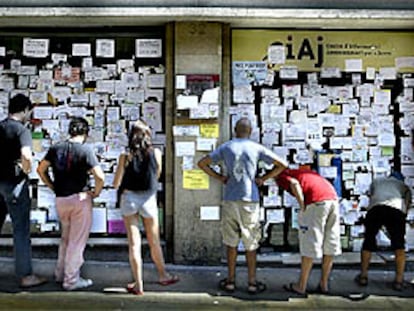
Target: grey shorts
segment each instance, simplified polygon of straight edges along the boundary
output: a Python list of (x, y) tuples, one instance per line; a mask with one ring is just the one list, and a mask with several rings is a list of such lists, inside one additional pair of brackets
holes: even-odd
[(156, 193), (150, 192), (124, 190), (121, 196), (120, 203), (120, 208), (122, 216), (128, 216), (139, 213), (138, 214), (145, 218), (154, 218), (158, 217), (158, 213)]

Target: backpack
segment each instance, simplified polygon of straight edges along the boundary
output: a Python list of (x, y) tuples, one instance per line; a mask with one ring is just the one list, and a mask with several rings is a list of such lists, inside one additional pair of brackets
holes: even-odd
[(134, 155), (129, 163), (127, 164), (121, 184), (121, 189), (133, 190), (136, 191), (144, 191), (153, 189), (154, 172), (155, 172), (153, 163), (154, 157), (152, 151), (147, 158)]

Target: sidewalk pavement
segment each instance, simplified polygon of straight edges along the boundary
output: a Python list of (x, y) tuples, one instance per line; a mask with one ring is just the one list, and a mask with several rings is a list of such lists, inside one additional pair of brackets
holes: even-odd
[[(394, 276), (393, 271), (386, 271), (375, 268), (370, 271), (368, 287), (360, 287), (352, 280), (359, 271), (354, 267), (350, 269), (342, 267), (334, 268), (330, 281), (330, 296), (315, 294), (310, 292), (317, 287), (321, 267), (315, 266), (309, 282), (309, 295), (305, 298), (285, 291), (282, 286), (296, 281), (299, 274), (299, 267), (265, 267), (257, 269), (257, 278), (267, 284), (267, 291), (257, 295), (250, 295), (246, 292), (247, 282), (247, 270), (245, 266), (237, 267), (236, 293), (228, 294), (218, 289), (218, 281), (226, 276), (226, 266), (197, 266), (167, 265), (168, 270), (180, 277), (180, 282), (169, 286), (162, 286), (157, 283), (157, 274), (153, 264), (144, 263), (144, 283), (145, 295), (139, 297), (126, 293), (125, 285), (132, 280), (128, 262), (115, 262), (85, 261), (82, 270), (83, 277), (94, 279), (94, 286), (79, 292), (65, 292), (53, 281), (54, 259), (33, 259), (34, 272), (48, 277), (50, 282), (41, 286), (24, 290), (20, 289), (14, 277), (14, 263), (12, 258), (0, 257), (0, 305), (12, 309), (65, 309), (122, 310), (140, 307), (146, 310), (193, 310), (208, 310), (212, 308), (221, 310), (236, 309), (248, 310), (268, 309), (283, 310), (287, 308), (328, 310), (349, 309), (365, 310), (370, 309), (414, 309), (414, 286), (408, 281), (403, 292), (394, 291), (391, 287)], [(409, 281), (414, 278), (414, 272), (407, 271), (404, 278)]]

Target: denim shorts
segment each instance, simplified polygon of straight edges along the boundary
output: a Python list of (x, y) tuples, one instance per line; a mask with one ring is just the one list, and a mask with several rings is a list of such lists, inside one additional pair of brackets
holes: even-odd
[(121, 196), (120, 205), (120, 209), (123, 216), (128, 216), (139, 213), (138, 214), (145, 218), (154, 218), (158, 217), (158, 212), (157, 203), (156, 192), (136, 191), (124, 190)]

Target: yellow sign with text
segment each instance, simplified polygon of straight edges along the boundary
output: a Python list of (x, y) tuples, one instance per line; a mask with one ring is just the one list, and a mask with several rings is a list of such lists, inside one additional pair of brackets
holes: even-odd
[[(386, 67), (395, 67), (400, 72), (414, 72), (414, 32), (380, 31), (299, 31), (259, 30), (237, 29), (232, 31), (232, 62), (252, 62), (263, 61), (267, 62), (276, 70), (283, 66), (293, 65), (298, 67), (298, 71), (318, 71), (322, 68), (336, 67), (345, 70), (345, 62), (351, 60), (362, 60), (362, 70), (371, 67), (378, 69)], [(272, 64), (268, 62), (270, 47), (283, 46), (281, 60), (278, 64)]]
[(183, 189), (200, 190), (208, 190), (209, 188), (209, 176), (203, 171), (199, 169), (195, 169), (191, 170), (184, 170), (183, 173)]
[(219, 136), (219, 125), (217, 124), (200, 124), (200, 136), (204, 138), (218, 138)]

